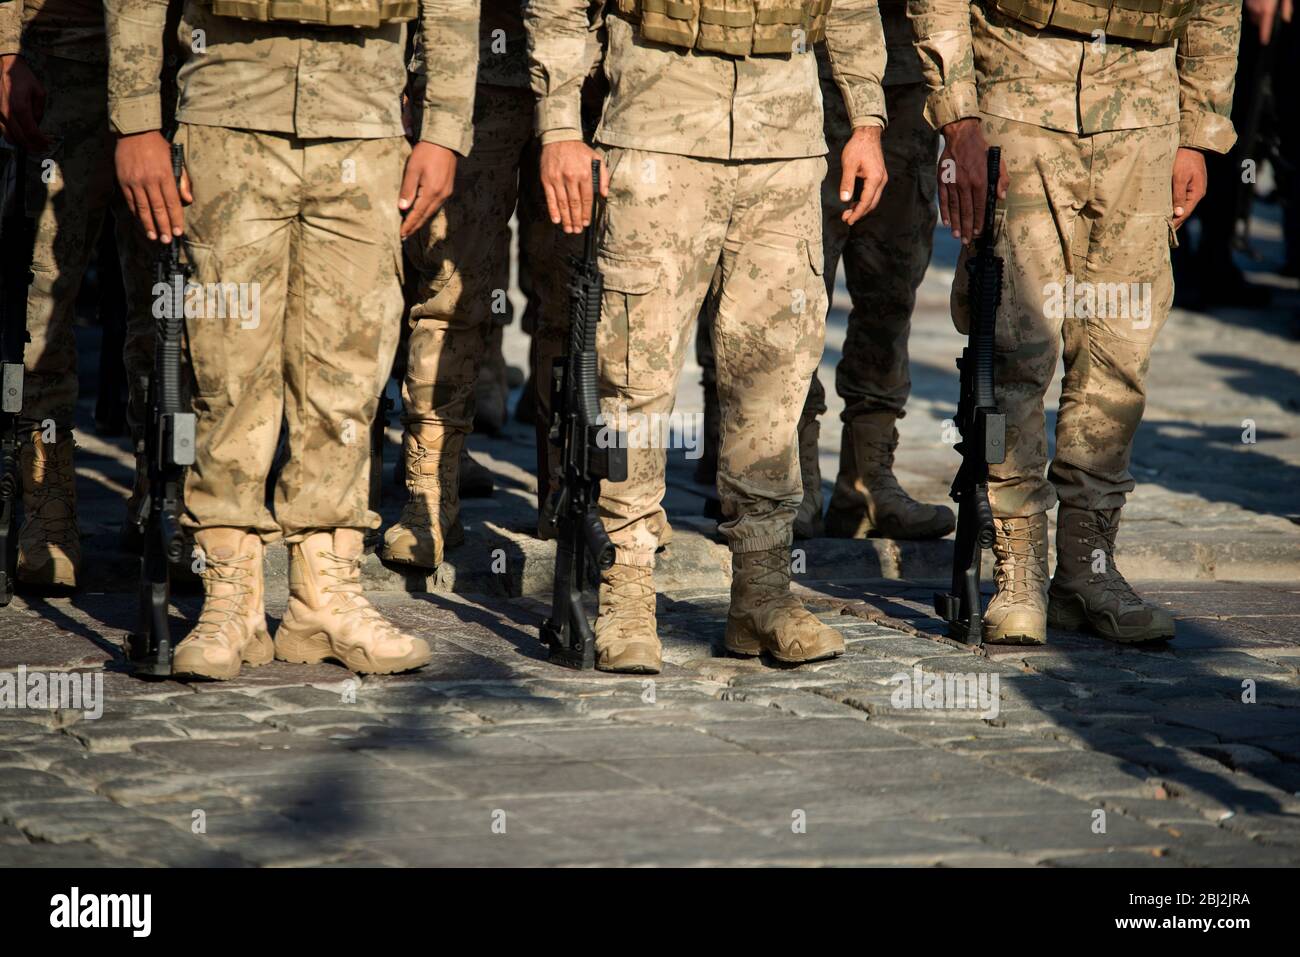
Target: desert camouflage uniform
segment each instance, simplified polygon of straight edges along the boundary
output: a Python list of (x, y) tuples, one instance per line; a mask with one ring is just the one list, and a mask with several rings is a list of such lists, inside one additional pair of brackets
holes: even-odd
[[(1050, 29), (1036, 32), (979, 3), (962, 0), (910, 0), (910, 11), (930, 90), (925, 116), (937, 128), (962, 117), (981, 117), (989, 144), (1000, 146), (1011, 183), (996, 224), (999, 252), (1008, 262), (998, 326), (997, 395), (1008, 415), (1007, 461), (991, 468), (990, 497), (997, 515), (1019, 516), (1048, 511), (1058, 500), (1088, 510), (1120, 507), (1134, 483), (1128, 468), (1131, 445), (1146, 402), (1143, 385), (1152, 343), (1167, 318), (1173, 292), (1169, 248), (1173, 242), (1170, 175), (1178, 146), (1225, 152), (1235, 140), (1229, 115), (1240, 12), (1238, 3), (1205, 0), (1178, 45), (1152, 46), (1108, 37), (1103, 42)], [(1069, 275), (1078, 283), (1150, 283), (1150, 321), (1118, 317), (1064, 319), (1048, 300)], [(1064, 341), (1065, 376), (1056, 429), (1056, 452), (1048, 476), (1043, 401)], [(965, 328), (964, 267), (958, 264), (953, 313)]]
[[(1142, 602), (1115, 567), (1113, 553), (1120, 510), (1134, 482), (1128, 465), (1145, 403), (1144, 382), (1155, 338), (1168, 317), (1172, 296), (1172, 169), (1179, 147), (1226, 153), (1236, 138), (1229, 118), (1240, 23), (1240, 5), (1229, 0), (1202, 0), (1193, 7), (1181, 37), (1162, 45), (1027, 26), (995, 10), (987, 0), (908, 0), (930, 93), (925, 116), (936, 129), (966, 117), (980, 118), (987, 142), (1000, 147), (1010, 186), (991, 228), (1006, 268), (996, 334), (995, 392), (1006, 415), (1006, 461), (990, 467), (989, 493), (996, 521), (997, 593), (985, 617), (985, 640), (1018, 643), (1043, 642), (1047, 623), (1071, 629), (1085, 623), (1113, 641), (1142, 641), (1173, 637), (1175, 622), (1165, 610)], [(1055, 457), (1048, 468), (1043, 399), (1063, 352), (1065, 370), (1056, 428)], [(952, 310), (959, 330), (969, 322), (964, 251), (957, 267)], [(1047, 513), (1058, 501), (1057, 565), (1047, 588)]]
[[(840, 155), (854, 130), (832, 75), (830, 60), (823, 46), (816, 48), (824, 109), (828, 170), (822, 189), (825, 277), (828, 297), (832, 299), (841, 258), (851, 302), (845, 339), (835, 375), (835, 387), (845, 406), (840, 418), (846, 424), (863, 415), (882, 412), (901, 418), (910, 390), (908, 339), (916, 292), (931, 258), (936, 213), (934, 198), (938, 136), (922, 117), (927, 92), (906, 14), (906, 0), (881, 0), (879, 7), (889, 57), (882, 81), (889, 124), (881, 139), (889, 179), (876, 210), (850, 227), (841, 220), (844, 204), (839, 198)], [(825, 391), (819, 375), (814, 374), (799, 425), (801, 439), (826, 410)], [(705, 389), (712, 388), (715, 376), (709, 326), (712, 320), (706, 304), (697, 341), (697, 357), (704, 369)], [(801, 444), (806, 496), (812, 495), (819, 515), (822, 492), (814, 439), (807, 450)]]
[[(720, 300), (713, 337), (723, 422), (718, 481), (724, 517), (720, 529), (735, 554), (787, 548), (801, 493), (795, 427), (823, 347), (826, 304), (820, 192), (826, 169), (820, 90), (812, 51), (741, 59), (684, 51), (641, 41), (628, 20), (608, 7), (605, 70), (611, 90), (595, 140), (604, 149), (611, 180), (599, 261), (606, 288), (598, 339), (603, 411), (608, 418), (669, 413), (696, 316), (718, 268)], [(539, 91), (538, 125), (543, 143), (580, 138), (578, 87), (582, 73), (583, 6), (575, 0), (533, 0), (528, 13), (535, 90)], [(664, 449), (633, 446), (629, 451), (629, 480), (601, 485), (600, 510), (622, 565), (651, 566), (664, 526)], [(844, 0), (833, 5), (826, 24), (837, 80), (855, 126), (884, 125), (884, 100), (879, 81), (884, 65), (884, 46), (875, 0)]]
[[(38, 218), (28, 299), (22, 424), (35, 443), (50, 438), (68, 443), (66, 453), (56, 459), (70, 461), (74, 412), (78, 394), (77, 355), (73, 329), (77, 295), (106, 214), (112, 212), (128, 307), (124, 359), (131, 395), (129, 420), (135, 439), (140, 440), (145, 380), (151, 371), (154, 325), (150, 309), (155, 250), (131, 218), (117, 187), (107, 106), (107, 55), (103, 5), (95, 0), (14, 0), (0, 7), (0, 54), (20, 54), (45, 89), (46, 103), (40, 127), (52, 144), (46, 154), (28, 156), (28, 207)], [(33, 536), (59, 539), (76, 526), (60, 503), (33, 501), (29, 493), (20, 566), (24, 566)], [(102, 269), (118, 268), (116, 263), (100, 263)], [(70, 496), (73, 476), (67, 475)]]
[[(196, 197), (186, 216), (186, 247), (197, 283), (258, 283), (260, 314), (186, 317), (195, 380), (199, 454), (186, 482), (184, 522), (191, 527), (253, 528), (267, 541), (282, 536), (292, 541), (314, 528), (377, 528), (380, 517), (368, 508), (368, 429), (397, 344), (401, 309), (398, 192), (409, 147), (403, 135), (399, 101), (405, 82), (402, 24), (344, 31), (277, 22), (263, 24), (214, 15), (206, 5), (190, 0), (180, 29), (187, 48), (202, 29), (203, 45), (180, 69), (179, 138)], [(477, 25), (469, 1), (422, 5), (423, 28), (437, 47), (422, 123), (422, 138), (466, 154), (470, 141), (469, 119)], [(155, 79), (166, 3), (155, 0), (117, 0), (109, 3), (113, 55), (109, 113), (120, 134), (157, 128), (162, 123)], [(264, 492), (283, 418), (288, 423), (290, 456), (276, 487), (274, 515), (264, 504)]]

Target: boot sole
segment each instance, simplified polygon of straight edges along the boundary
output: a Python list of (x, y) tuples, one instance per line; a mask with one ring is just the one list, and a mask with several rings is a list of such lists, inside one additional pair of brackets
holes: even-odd
[(1144, 628), (1123, 629), (1108, 615), (1090, 615), (1082, 599), (1076, 596), (1059, 597), (1049, 594), (1047, 620), (1050, 627), (1070, 631), (1087, 631), (1105, 639), (1122, 644), (1138, 644), (1170, 640), (1175, 637), (1175, 629)]
[(992, 637), (985, 635), (983, 639), (984, 643), (998, 645), (1040, 646), (1046, 644), (1046, 638), (1027, 634), (1012, 634), (1010, 635), (996, 636)]
[(277, 634), (274, 643), (274, 655), (276, 659), (291, 663), (316, 664), (329, 660), (336, 662), (358, 674), (393, 674), (416, 669), (428, 663), (432, 658), (432, 653), (416, 653), (381, 666), (373, 662), (360, 650), (344, 655), (337, 654), (333, 649), (326, 634), (321, 631), (302, 636)]
[(793, 657), (771, 650), (750, 630), (745, 626), (737, 624), (729, 619), (724, 639), (724, 649), (737, 657), (759, 657), (766, 651), (773, 659), (786, 664), (801, 664), (836, 658), (845, 653), (843, 649), (831, 649), (804, 657)]
[[(441, 562), (429, 563), (419, 560), (412, 552), (392, 550), (386, 543), (379, 547), (379, 554), (382, 560), (418, 568), (429, 571), (436, 571)], [(463, 544), (464, 540), (463, 529), (456, 534), (451, 535), (444, 540), (444, 559), (446, 550)]]
[(239, 676), (243, 665), (250, 667), (260, 667), (274, 660), (273, 644), (269, 636), (255, 638), (239, 661), (228, 668), (206, 671), (196, 668), (173, 670), (173, 677), (195, 677), (218, 681), (230, 680)]

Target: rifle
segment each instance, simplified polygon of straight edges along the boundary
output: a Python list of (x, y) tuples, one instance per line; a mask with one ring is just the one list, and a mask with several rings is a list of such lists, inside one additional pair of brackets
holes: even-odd
[(583, 255), (569, 259), (574, 272), (569, 285), (570, 334), (566, 354), (555, 361), (552, 371), (552, 418), (550, 440), (560, 448), (561, 474), (555, 514), (557, 541), (551, 613), (540, 629), (541, 638), (549, 647), (549, 660), (566, 667), (585, 670), (595, 667), (594, 634), (582, 604), (591, 571), (588, 560), (603, 571), (614, 563), (615, 551), (596, 510), (600, 481), (625, 482), (628, 469), (626, 443), (622, 432), (611, 432), (603, 444), (598, 438), (602, 429), (597, 386), (596, 330), (600, 317), (604, 281), (597, 264), (596, 245), (604, 210), (600, 198), (600, 161), (592, 161), (593, 207), (591, 224), (585, 230)]
[(11, 194), (0, 229), (8, 251), (3, 258), (3, 291), (0, 295), (0, 606), (9, 605), (14, 593), (17, 552), (17, 513), (21, 492), (20, 453), (23, 437), (20, 423), (24, 386), (24, 346), (30, 338), (27, 331), (27, 304), (29, 287), (34, 277), (32, 266), (37, 219), (27, 215), (27, 154), (17, 147), (9, 163), (13, 170)]
[(987, 158), (988, 181), (983, 234), (976, 240), (974, 252), (967, 260), (970, 317), (967, 343), (956, 363), (960, 373), (960, 395), (956, 422), (962, 439), (955, 447), (963, 459), (949, 493), (959, 506), (950, 594), (936, 593), (933, 601), (937, 613), (948, 625), (948, 636), (965, 644), (982, 644), (982, 610), (980, 590), (980, 569), (983, 549), (993, 546), (995, 535), (994, 523), (988, 492), (989, 466), (1005, 460), (1005, 413), (998, 407), (994, 391), (994, 361), (996, 314), (1000, 303), (1004, 261), (994, 253), (994, 221), (1000, 165), (1000, 148), (990, 147)]
[[(184, 556), (184, 539), (176, 520), (181, 504), (183, 468), (195, 462), (195, 419), (183, 396), (182, 344), (185, 290), (190, 268), (181, 258), (181, 239), (176, 237), (162, 247), (157, 260), (155, 294), (161, 293), (160, 309), (156, 308), (154, 367), (148, 383), (148, 416), (145, 432), (145, 452), (148, 464), (148, 492), (140, 504), (135, 520), (142, 539), (138, 629), (128, 638), (128, 655), (136, 674), (165, 676), (171, 673), (172, 646), (168, 620), (169, 592), (169, 562), (179, 562)], [(179, 184), (183, 166), (183, 149), (178, 143), (171, 146), (173, 174)]]

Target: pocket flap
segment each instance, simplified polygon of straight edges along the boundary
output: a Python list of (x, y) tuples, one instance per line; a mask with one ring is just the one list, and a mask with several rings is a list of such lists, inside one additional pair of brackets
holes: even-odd
[(656, 259), (621, 257), (605, 254), (598, 256), (598, 265), (604, 279), (604, 287), (609, 290), (631, 294), (646, 294), (654, 290), (659, 284), (663, 266)]

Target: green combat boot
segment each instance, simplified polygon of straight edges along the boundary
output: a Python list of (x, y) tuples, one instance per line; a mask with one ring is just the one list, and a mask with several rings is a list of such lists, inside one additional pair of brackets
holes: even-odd
[(647, 566), (615, 564), (601, 573), (599, 591), (599, 611), (595, 626), (596, 667), (601, 671), (627, 673), (656, 674), (661, 670), (661, 645), (656, 632), (655, 594), (652, 569)]
[(1070, 507), (1063, 504), (1059, 507), (1057, 526), (1057, 564), (1049, 592), (1048, 621), (1054, 629), (1077, 630), (1085, 626), (1102, 637), (1121, 643), (1135, 643), (1172, 639), (1175, 634), (1174, 620), (1168, 612), (1144, 601), (1136, 594), (1115, 566), (1114, 547), (1120, 509), (1094, 511)]
[(385, 532), (380, 556), (389, 561), (427, 569), (435, 569), (443, 562), (445, 549), (462, 543), (465, 535), (459, 519), (458, 464), (464, 440), (463, 434), (435, 426), (412, 425), (404, 435), (405, 476), (409, 497), (397, 522)]
[(798, 426), (799, 457), (803, 497), (794, 521), (793, 532), (795, 539), (809, 539), (822, 537), (825, 533), (825, 525), (823, 517), (823, 497), (819, 459), (819, 440), (820, 426), (818, 416), (806, 412), (801, 416)]
[(257, 534), (236, 528), (211, 528), (197, 531), (194, 537), (201, 559), (201, 577), (205, 595), (198, 623), (177, 647), (173, 664), (173, 673), (223, 680), (235, 678), (240, 674), (242, 664), (259, 666), (272, 661), (273, 649), (264, 613), (263, 544)]
[(1046, 642), (1047, 520), (1045, 512), (1024, 517), (995, 518), (995, 539), (994, 544), (996, 592), (984, 615), (984, 642), (992, 644), (1042, 644)]
[(33, 585), (75, 588), (81, 559), (81, 547), (78, 523), (74, 462), (74, 440), (69, 430), (61, 430), (61, 435), (52, 444), (42, 441), (40, 430), (30, 433), (20, 450), (19, 458), (24, 514), (24, 520), (18, 535), (16, 577), (21, 582)]
[(827, 536), (843, 538), (879, 537), (900, 540), (925, 540), (942, 538), (956, 527), (953, 511), (945, 506), (923, 504), (912, 499), (900, 486), (893, 472), (894, 455), (898, 442), (894, 412), (860, 414), (843, 426), (839, 470), (825, 522)]
[(845, 653), (845, 644), (839, 632), (819, 621), (790, 590), (790, 557), (788, 548), (781, 547), (760, 551), (732, 553), (731, 597), (724, 642), (726, 649), (737, 655), (756, 656), (766, 651), (778, 661), (797, 664), (835, 657)]

